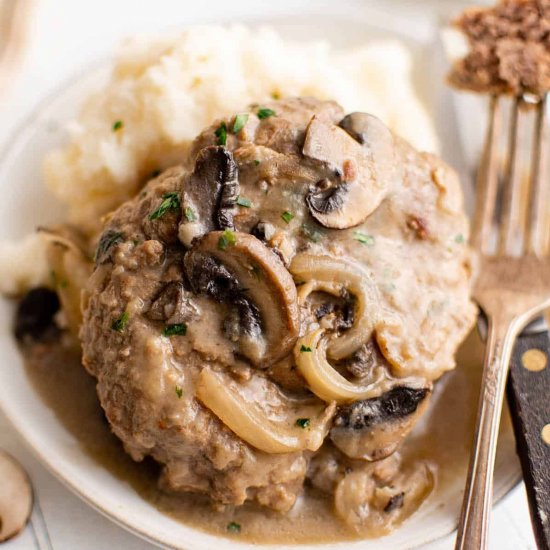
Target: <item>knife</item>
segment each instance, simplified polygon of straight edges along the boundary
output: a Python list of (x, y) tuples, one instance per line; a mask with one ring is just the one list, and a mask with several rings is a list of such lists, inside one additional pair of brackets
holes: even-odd
[(539, 550), (550, 550), (550, 337), (546, 327), (538, 321), (539, 328), (534, 327), (520, 335), (516, 342), (511, 362), (507, 388), (508, 400), (515, 434), (517, 449), (523, 472), (534, 534)]

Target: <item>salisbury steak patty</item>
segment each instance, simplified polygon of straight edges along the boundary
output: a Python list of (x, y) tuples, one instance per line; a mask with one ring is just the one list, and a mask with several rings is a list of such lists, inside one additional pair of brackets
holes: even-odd
[[(369, 115), (354, 113), (345, 117), (338, 104), (307, 99), (290, 99), (263, 106), (214, 124), (198, 137), (184, 165), (167, 170), (110, 216), (98, 241), (95, 270), (85, 291), (82, 339), (85, 366), (97, 379), (99, 397), (113, 430), (136, 461), (149, 454), (164, 465), (163, 483), (174, 490), (203, 492), (219, 503), (240, 504), (249, 498), (279, 510), (289, 510), (302, 487), (311, 457), (330, 433), (338, 452), (360, 460), (381, 459), (394, 451), (425, 407), (380, 414), (367, 401), (383, 402), (394, 388), (428, 399), (433, 381), (454, 365), (454, 352), (473, 323), (474, 309), (468, 296), (467, 224), (456, 174), (432, 155), (418, 153)], [(350, 403), (363, 400), (378, 416), (358, 427), (342, 422)]]

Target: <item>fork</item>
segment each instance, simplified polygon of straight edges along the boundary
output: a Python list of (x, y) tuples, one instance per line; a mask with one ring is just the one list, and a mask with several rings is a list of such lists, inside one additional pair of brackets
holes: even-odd
[[(488, 333), (474, 441), (466, 484), (455, 549), (460, 550), (483, 549), (487, 547), (489, 519), (492, 503), (493, 475), (498, 431), (510, 360), (515, 340), (526, 325), (550, 305), (550, 261), (547, 248), (548, 229), (544, 197), (546, 179), (544, 173), (547, 150), (546, 128), (548, 104), (548, 93), (542, 99), (524, 95), (514, 98), (509, 124), (506, 166), (503, 177), (499, 178), (499, 142), (501, 134), (502, 97), (491, 96), (486, 139), (477, 179), (477, 191), (476, 210), (472, 230), (472, 245), (477, 254), (477, 277), (473, 287), (473, 295), (488, 321)], [(520, 154), (520, 124), (527, 106), (534, 102), (535, 118), (528, 193), (524, 193)], [(500, 197), (500, 209), (496, 205)]]

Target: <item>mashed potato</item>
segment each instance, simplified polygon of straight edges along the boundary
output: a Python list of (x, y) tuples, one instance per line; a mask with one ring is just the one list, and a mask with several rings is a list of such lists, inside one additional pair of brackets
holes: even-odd
[(275, 97), (311, 95), (323, 99), (334, 99), (348, 111), (360, 110), (375, 114), (394, 130), (422, 150), (436, 150), (434, 130), (412, 87), (410, 55), (403, 45), (395, 41), (374, 42), (356, 49), (344, 51), (333, 50), (327, 43), (299, 43), (286, 41), (270, 29), (251, 30), (242, 26), (229, 27), (205, 26), (192, 28), (180, 34), (167, 37), (147, 38), (140, 37), (127, 40), (120, 48), (110, 81), (102, 90), (87, 99), (77, 120), (70, 125), (71, 137), (67, 146), (50, 154), (45, 163), (46, 184), (68, 207), (71, 220), (93, 230), (101, 216), (132, 196), (151, 173), (179, 162), (190, 142), (200, 130), (217, 118), (231, 114), (254, 102), (260, 103)]
[[(334, 99), (348, 111), (365, 111), (377, 115), (392, 129), (421, 150), (437, 151), (437, 142), (431, 121), (416, 95), (411, 81), (412, 63), (409, 51), (397, 40), (372, 42), (352, 50), (334, 50), (327, 42), (303, 43), (285, 41), (271, 29), (252, 30), (242, 26), (203, 26), (191, 28), (179, 34), (159, 37), (137, 37), (126, 40), (118, 52), (110, 79), (101, 90), (84, 100), (80, 115), (69, 124), (70, 138), (66, 146), (49, 154), (45, 161), (45, 177), (48, 188), (67, 206), (70, 221), (92, 233), (98, 228), (101, 217), (135, 194), (145, 180), (153, 173), (180, 162), (192, 139), (217, 118), (235, 113), (249, 105), (287, 96), (314, 96), (321, 99)], [(37, 236), (20, 243), (0, 243), (0, 292), (7, 294), (22, 293), (30, 287), (51, 282), (41, 238)]]

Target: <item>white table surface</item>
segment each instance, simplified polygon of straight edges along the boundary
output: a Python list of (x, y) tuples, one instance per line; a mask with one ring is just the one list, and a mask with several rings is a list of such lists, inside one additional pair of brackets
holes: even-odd
[[(12, 131), (40, 100), (58, 84), (90, 62), (105, 55), (123, 35), (135, 32), (149, 31), (185, 23), (185, 5), (188, 0), (36, 0), (30, 25), (29, 39), (23, 64), (11, 84), (11, 88), (2, 93), (0, 99), (0, 146), (5, 145)], [(37, 497), (31, 525), (20, 535), (2, 546), (2, 550), (100, 550), (114, 548), (121, 550), (146, 550), (154, 547), (121, 529), (94, 511), (67, 490), (36, 460), (0, 412), (0, 447), (9, 451), (21, 461), (30, 473)], [(536, 548), (531, 530), (524, 488), (519, 486), (495, 508), (493, 515), (490, 548), (496, 550), (530, 550)], [(427, 2), (407, 0), (405, 9), (445, 13), (450, 9), (456, 9), (457, 2), (446, 0)], [(452, 539), (429, 546), (430, 550), (452, 549)], [(384, 8), (390, 8), (396, 0), (385, 0)], [(295, 0), (297, 4), (310, 0)]]

